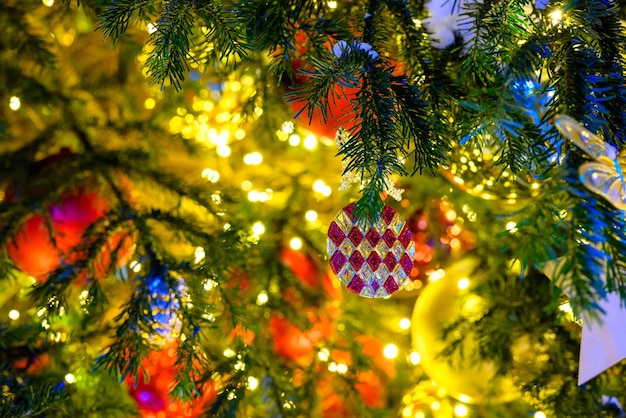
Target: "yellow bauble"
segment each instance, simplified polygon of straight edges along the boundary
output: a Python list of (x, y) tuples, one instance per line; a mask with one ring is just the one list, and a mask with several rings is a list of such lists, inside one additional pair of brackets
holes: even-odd
[(420, 355), (420, 363), (427, 375), (449, 395), (463, 402), (477, 404), (497, 404), (513, 401), (521, 396), (510, 377), (496, 377), (496, 365), (489, 361), (477, 361), (476, 352), (477, 347), (476, 336), (471, 332), (464, 336), (462, 344), (462, 356), (456, 353), (452, 363), (439, 354), (447, 345), (442, 336), (446, 325), (463, 318), (480, 315), (483, 307), (479, 296), (462, 297), (468, 281), (481, 279), (472, 274), (478, 265), (478, 260), (474, 258), (466, 258), (445, 269), (445, 274), (442, 278), (427, 285), (418, 298), (414, 309), (412, 335), (414, 348)]

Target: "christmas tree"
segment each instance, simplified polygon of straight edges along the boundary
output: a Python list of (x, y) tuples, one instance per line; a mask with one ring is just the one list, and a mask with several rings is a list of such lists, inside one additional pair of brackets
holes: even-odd
[(621, 151), (626, 145), (626, 109), (624, 5), (612, 0), (450, 2), (399, 0), (166, 0), (4, 0), (0, 6), (0, 310), (1, 417), (515, 417), (624, 416), (626, 291), (626, 188)]

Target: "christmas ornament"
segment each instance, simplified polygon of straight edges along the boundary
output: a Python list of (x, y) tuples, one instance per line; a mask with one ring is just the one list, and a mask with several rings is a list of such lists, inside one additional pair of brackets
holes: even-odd
[(331, 223), (328, 231), (327, 250), (330, 260), (331, 268), (343, 284), (352, 292), (365, 297), (386, 297), (400, 289), (408, 279), (413, 265), (414, 249), (411, 232), (409, 228), (401, 217), (390, 207), (385, 205), (381, 216), (372, 224), (359, 225), (353, 217), (354, 204), (348, 204), (336, 217)]
[(471, 195), (487, 200), (514, 205), (525, 201), (538, 194), (540, 190), (540, 184), (530, 177), (515, 176), (510, 170), (497, 165), (498, 154), (493, 155), (493, 150), (487, 146), (481, 148), (475, 147), (460, 146), (455, 148), (447, 165), (442, 167), (442, 175), (456, 186)]
[[(465, 403), (486, 404), (505, 403), (519, 398), (520, 394), (514, 385), (511, 377), (496, 377), (496, 365), (487, 360), (478, 360), (472, 356), (478, 346), (475, 335), (471, 332), (464, 336), (459, 352), (464, 354), (454, 357), (452, 364), (439, 355), (448, 343), (442, 336), (446, 325), (482, 314), (482, 305), (479, 297), (462, 298), (463, 292), (459, 286), (459, 280), (469, 279), (478, 264), (478, 260), (473, 258), (464, 258), (446, 269), (444, 277), (425, 286), (416, 303), (412, 321), (412, 336), (414, 348), (420, 355), (421, 359), (420, 363), (427, 375), (440, 387), (446, 390), (449, 395)], [(474, 275), (471, 279), (478, 279)]]
[(139, 411), (143, 418), (195, 418), (201, 416), (217, 398), (217, 390), (214, 382), (206, 382), (199, 390), (198, 397), (189, 402), (185, 402), (181, 400), (174, 401), (170, 395), (176, 377), (176, 346), (170, 346), (166, 349), (151, 352), (142, 362), (142, 367), (146, 373), (139, 373), (137, 381), (129, 377), (126, 380), (130, 395), (136, 400)]
[(602, 196), (618, 209), (626, 210), (626, 187), (623, 168), (626, 163), (626, 158), (622, 153), (618, 154), (616, 149), (586, 129), (568, 115), (558, 115), (555, 119), (554, 124), (563, 135), (594, 160), (581, 164), (578, 171), (581, 183), (591, 191)]
[(400, 417), (420, 417), (425, 418), (450, 417), (454, 417), (454, 409), (450, 402), (450, 398), (446, 397), (445, 391), (430, 380), (424, 380), (419, 383), (402, 397), (402, 406), (400, 412)]
[[(626, 358), (626, 337), (623, 331), (623, 326), (626, 321), (626, 309), (621, 303), (619, 292), (608, 292), (604, 298), (598, 294), (597, 307), (603, 314), (600, 320), (589, 315), (585, 311), (581, 314), (583, 325), (580, 351), (578, 384), (581, 385)], [(562, 269), (562, 264), (567, 260), (563, 258), (544, 263), (541, 268), (545, 275), (552, 280)], [(570, 278), (564, 277), (562, 281), (562, 288), (567, 295)], [(605, 282), (606, 272), (605, 270), (601, 272), (601, 279)]]
[[(36, 213), (27, 219), (7, 246), (7, 251), (12, 259), (21, 270), (41, 281), (45, 281), (49, 273), (53, 271), (63, 262), (69, 264), (85, 259), (86, 255), (75, 249), (83, 240), (83, 234), (91, 224), (103, 217), (109, 209), (109, 205), (100, 194), (96, 191), (85, 188), (79, 188), (65, 193), (59, 202), (51, 205), (47, 209), (50, 225), (46, 221), (45, 216)], [(111, 265), (111, 251), (116, 250), (118, 265), (122, 265), (130, 251), (131, 245), (130, 236), (126, 233), (119, 233), (110, 237), (94, 264), (96, 278), (103, 278)]]
[(182, 322), (180, 316), (180, 311), (181, 305), (180, 300), (184, 291), (184, 281), (180, 279), (175, 289), (171, 289), (166, 281), (160, 274), (146, 278), (151, 297), (150, 310), (150, 316), (154, 324), (153, 330), (156, 332), (150, 336), (152, 343), (158, 347), (163, 347), (168, 343), (179, 337), (182, 326)]

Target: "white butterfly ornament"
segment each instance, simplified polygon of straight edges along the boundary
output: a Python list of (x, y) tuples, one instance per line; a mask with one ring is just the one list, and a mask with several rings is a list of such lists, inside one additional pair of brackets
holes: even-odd
[(626, 184), (622, 164), (626, 163), (626, 159), (623, 153), (618, 154), (616, 149), (598, 136), (590, 132), (571, 117), (564, 115), (557, 115), (554, 124), (563, 135), (594, 160), (579, 165), (579, 179), (589, 190), (602, 196), (617, 208), (621, 210), (626, 210)]

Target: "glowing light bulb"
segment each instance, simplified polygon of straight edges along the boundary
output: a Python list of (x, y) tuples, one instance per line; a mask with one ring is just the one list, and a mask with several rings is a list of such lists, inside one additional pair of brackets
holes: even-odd
[(148, 33), (152, 34), (155, 33), (158, 29), (156, 25), (152, 23), (148, 23), (146, 28), (148, 32)]
[(236, 354), (232, 349), (228, 348), (226, 349), (225, 349), (223, 353), (224, 357), (229, 358), (231, 358), (235, 356)]
[(545, 412), (544, 414), (542, 411), (536, 411), (534, 415), (533, 414), (533, 418), (546, 418)]
[(265, 228), (264, 224), (260, 222), (257, 222), (253, 224), (252, 229), (253, 236), (254, 238), (258, 238), (265, 232)]
[(383, 354), (385, 358), (390, 359), (395, 359), (398, 355), (399, 351), (397, 346), (391, 343), (386, 345), (383, 349)]
[(138, 273), (140, 270), (141, 272), (141, 265), (140, 263), (136, 261), (132, 261), (129, 266), (132, 271), (136, 273)]
[(338, 4), (337, 5), (337, 1), (331, 0), (332, 1), (328, 1), (327, 4), (330, 9), (336, 9)]
[(269, 298), (267, 292), (263, 291), (258, 294), (257, 299), (256, 301), (257, 305), (262, 305), (268, 302)]
[(16, 111), (21, 107), (21, 102), (20, 98), (16, 96), (12, 96), (9, 101), (9, 106), (11, 110)]
[(462, 290), (464, 290), (468, 288), (470, 283), (469, 279), (467, 278), (461, 278), (457, 283), (458, 288)]
[(64, 378), (67, 383), (70, 384), (76, 383), (75, 382), (76, 380), (75, 376), (71, 373), (67, 373)]
[(8, 314), (9, 318), (13, 320), (17, 320), (20, 316), (20, 313), (16, 310), (10, 310)]
[(203, 247), (196, 247), (195, 251), (194, 252), (194, 259), (195, 257), (194, 263), (197, 264), (201, 262), (201, 261), (205, 259), (205, 251)]
[(299, 250), (302, 248), (303, 244), (302, 240), (300, 238), (296, 237), (295, 237), (291, 239), (289, 244), (290, 248), (294, 249), (295, 250)]
[(312, 135), (307, 135), (309, 136), (306, 136), (303, 142), (304, 149), (311, 150), (316, 149), (318, 142), (316, 137)]
[(259, 384), (259, 380), (253, 376), (248, 376), (247, 383), (247, 388), (252, 391), (253, 391), (258, 388)]
[(445, 276), (445, 272), (443, 269), (439, 269), (432, 272), (429, 277), (429, 282), (435, 282), (441, 279)]
[(408, 318), (402, 318), (401, 320), (400, 318), (399, 325), (400, 329), (404, 330), (408, 330), (410, 328), (411, 324), (411, 320)]
[(308, 210), (305, 214), (305, 219), (309, 222), (315, 222), (318, 218), (318, 214), (316, 211), (312, 210)]
[(454, 408), (454, 412), (456, 416), (460, 417), (464, 417), (467, 416), (468, 412), (468, 410), (466, 406), (461, 404), (457, 404)]
[(557, 10), (552, 11), (549, 15), (549, 16), (551, 20), (552, 26), (556, 26), (557, 25), (561, 22), (563, 18), (562, 11), (557, 9)]
[(421, 357), (419, 353), (414, 351), (409, 354), (409, 362), (413, 365), (418, 365), (421, 361)]
[(245, 164), (250, 165), (258, 165), (262, 163), (263, 159), (262, 155), (258, 152), (254, 152), (244, 155), (243, 160)]
[(507, 223), (505, 227), (507, 231), (511, 232), (509, 233), (513, 233), (517, 232), (516, 223), (516, 222), (511, 221)]
[(42, 2), (45, 6), (50, 7), (52, 7), (54, 4), (54, 0), (42, 0)]

